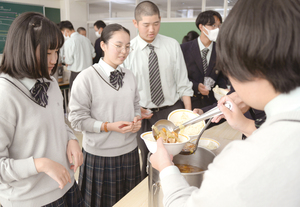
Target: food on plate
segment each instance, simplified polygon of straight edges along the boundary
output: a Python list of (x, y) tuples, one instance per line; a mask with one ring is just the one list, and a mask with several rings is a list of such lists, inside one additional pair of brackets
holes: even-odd
[(195, 135), (199, 134), (201, 130), (204, 126), (204, 124), (203, 122), (199, 122), (192, 125), (186, 126), (188, 127), (183, 127), (183, 123), (188, 121), (192, 119), (187, 115), (187, 114), (183, 112), (181, 116), (179, 121), (175, 123), (174, 124), (180, 128), (180, 133), (182, 134), (191, 135)]
[(179, 169), (181, 173), (192, 173), (204, 171), (204, 170), (198, 167), (186, 164), (175, 164), (175, 167), (176, 165)]
[(160, 130), (158, 130), (156, 126), (152, 126), (153, 129), (157, 135), (156, 137), (155, 135), (155, 138), (156, 140), (160, 138), (160, 137), (163, 138), (163, 143), (176, 143), (180, 142), (180, 138), (179, 140), (178, 135), (176, 132), (171, 132), (167, 130), (164, 128), (163, 128)]
[(217, 148), (217, 146), (212, 142), (207, 143), (209, 144), (204, 144), (200, 142), (201, 143), (199, 143), (201, 147), (208, 148), (206, 149), (213, 150)]

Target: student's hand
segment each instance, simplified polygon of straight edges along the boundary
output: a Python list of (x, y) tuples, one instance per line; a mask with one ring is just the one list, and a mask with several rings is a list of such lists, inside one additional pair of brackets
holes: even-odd
[(231, 93), (230, 95), (228, 95), (238, 107), (241, 111), (243, 114), (247, 112), (250, 108), (248, 105), (246, 105), (238, 95), (236, 92)]
[[(117, 121), (119, 122), (108, 123), (107, 126), (107, 130), (110, 131), (115, 131), (121, 133), (125, 134), (123, 133), (131, 132), (131, 131), (133, 127), (133, 122), (121, 121)], [(121, 128), (118, 128), (121, 126), (123, 125), (127, 125)]]
[(165, 168), (169, 166), (173, 165), (172, 159), (173, 161), (173, 156), (168, 154), (168, 153), (163, 144), (163, 139), (161, 138), (160, 137), (157, 141), (157, 151), (153, 154), (150, 157), (150, 161), (152, 166), (160, 172)]
[(139, 108), (141, 109), (141, 114), (142, 118), (146, 119), (150, 119), (153, 115), (153, 113), (151, 113), (149, 114), (148, 110), (143, 108), (144, 107)]
[(43, 172), (45, 173), (58, 183), (60, 189), (63, 189), (64, 187), (68, 182), (71, 183), (71, 178), (69, 173), (67, 169), (62, 165), (58, 163), (47, 158), (38, 158), (34, 159), (35, 166), (38, 173)]
[[(249, 119), (244, 116), (242, 112), (239, 108), (230, 97), (226, 96), (225, 96), (219, 100), (218, 105), (219, 109), (223, 112), (223, 116), (225, 116), (225, 118), (230, 126), (235, 129), (241, 132), (247, 136), (251, 135), (254, 130), (256, 130), (255, 126), (254, 121)], [(228, 101), (232, 103), (232, 108), (231, 110), (229, 109), (225, 106), (224, 105), (226, 101)], [(214, 119), (217, 117), (213, 118)]]
[(204, 113), (203, 110), (196, 108), (192, 111), (195, 113), (201, 115)]
[(198, 87), (198, 91), (203, 95), (208, 95), (209, 94), (209, 90), (207, 90), (205, 86), (201, 83), (199, 83)]
[(78, 142), (77, 140), (69, 140), (68, 143), (67, 149), (67, 153), (68, 159), (71, 165), (73, 163), (73, 165), (69, 168), (74, 170), (75, 173), (77, 169), (77, 168), (81, 166), (83, 163), (83, 155)]
[(141, 127), (141, 121), (143, 120), (138, 120), (142, 118), (140, 116), (136, 116), (134, 119), (132, 127), (132, 131), (130, 132), (136, 133)]

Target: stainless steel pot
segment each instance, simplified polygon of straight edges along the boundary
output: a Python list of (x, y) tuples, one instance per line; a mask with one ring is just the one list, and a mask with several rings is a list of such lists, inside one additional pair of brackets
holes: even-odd
[[(149, 159), (151, 154), (149, 152), (147, 162), (148, 184), (148, 207), (163, 207), (163, 194), (162, 190), (160, 186), (159, 172), (151, 166), (150, 159)], [(176, 155), (173, 159), (174, 164), (186, 164), (195, 166), (200, 168), (204, 170), (207, 170), (208, 165), (212, 162), (215, 157), (214, 153), (202, 147), (198, 147), (195, 154), (189, 155)], [(194, 173), (181, 173), (185, 178), (189, 184), (189, 185), (193, 186), (200, 187), (203, 179), (203, 175), (205, 171)]]

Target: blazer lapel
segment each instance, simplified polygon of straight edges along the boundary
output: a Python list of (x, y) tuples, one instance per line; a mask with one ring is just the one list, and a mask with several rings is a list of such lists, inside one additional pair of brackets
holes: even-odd
[(214, 68), (215, 67), (216, 59), (215, 43), (216, 42), (213, 42), (213, 46), (211, 55), (208, 67), (206, 74), (206, 76), (210, 76), (210, 75)]

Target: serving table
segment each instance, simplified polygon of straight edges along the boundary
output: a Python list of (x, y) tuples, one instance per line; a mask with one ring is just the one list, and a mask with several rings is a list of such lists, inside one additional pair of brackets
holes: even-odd
[[(216, 140), (220, 143), (220, 147), (217, 149), (213, 151), (217, 156), (227, 144), (234, 140), (241, 140), (242, 136), (242, 134), (238, 131), (231, 128), (227, 122), (225, 122), (221, 124), (213, 127), (205, 131), (202, 136), (204, 138), (211, 138)], [(148, 207), (148, 177), (147, 177), (141, 182), (133, 189), (118, 202), (112, 207)]]

